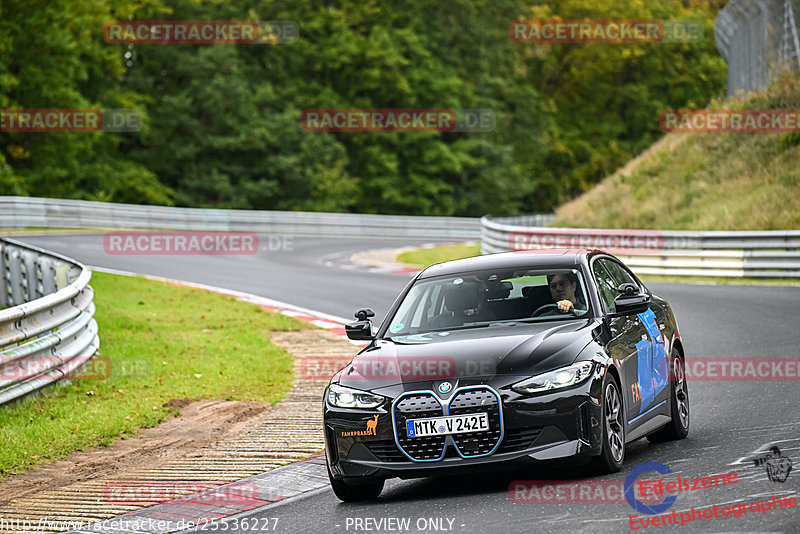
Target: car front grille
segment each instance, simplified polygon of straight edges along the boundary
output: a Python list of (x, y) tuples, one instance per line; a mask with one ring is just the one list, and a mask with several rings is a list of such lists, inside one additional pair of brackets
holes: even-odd
[(435, 460), (442, 457), (446, 438), (442, 436), (433, 436), (417, 438), (407, 438), (406, 420), (423, 418), (438, 417), (443, 415), (443, 408), (437, 398), (431, 393), (419, 393), (405, 396), (395, 405), (394, 410), (396, 425), (396, 433), (399, 445), (404, 452), (413, 459), (418, 461)]
[(492, 451), (497, 445), (502, 436), (501, 425), (501, 418), (498, 398), (492, 391), (486, 388), (478, 388), (464, 390), (457, 392), (450, 403), (449, 415), (464, 415), (474, 413), (487, 413), (490, 431), (472, 432), (452, 436), (454, 442), (463, 456), (467, 457), (484, 455)]
[[(498, 445), (502, 437), (502, 418), (498, 395), (489, 387), (478, 387), (456, 391), (449, 405), (448, 415), (465, 415), (475, 413), (487, 413), (490, 430), (451, 435), (452, 439), (462, 457), (474, 457), (491, 453)], [(447, 440), (444, 436), (408, 438), (406, 427), (406, 420), (443, 416), (444, 410), (438, 398), (427, 392), (419, 392), (402, 397), (394, 406), (397, 442), (401, 450), (412, 459), (416, 461), (434, 461), (444, 457), (444, 450)]]

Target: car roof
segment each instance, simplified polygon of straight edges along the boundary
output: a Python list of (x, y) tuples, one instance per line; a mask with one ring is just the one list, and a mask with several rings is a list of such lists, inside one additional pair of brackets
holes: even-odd
[(454, 275), (465, 272), (488, 269), (502, 269), (550, 267), (571, 267), (585, 263), (592, 254), (607, 254), (599, 249), (537, 249), (531, 250), (499, 253), (472, 257), (435, 264), (428, 267), (419, 274), (420, 279), (439, 276)]

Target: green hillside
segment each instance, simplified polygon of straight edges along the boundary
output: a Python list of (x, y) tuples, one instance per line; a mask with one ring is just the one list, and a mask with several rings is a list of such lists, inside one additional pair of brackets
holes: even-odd
[[(800, 228), (800, 133), (694, 133), (668, 134), (640, 156), (581, 196), (557, 209), (557, 219), (552, 226), (611, 228), (654, 228), (666, 230), (768, 230)], [(800, 109), (800, 75), (779, 80), (769, 90), (745, 100), (730, 100), (714, 103), (708, 107), (720, 109)]]

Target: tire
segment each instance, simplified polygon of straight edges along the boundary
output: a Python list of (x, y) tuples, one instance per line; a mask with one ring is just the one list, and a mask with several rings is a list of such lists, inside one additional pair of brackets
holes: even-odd
[(341, 501), (348, 502), (352, 502), (376, 499), (383, 490), (384, 482), (383, 478), (367, 477), (346, 478), (334, 479), (328, 469), (329, 478), (331, 487), (334, 493)]
[(607, 474), (620, 471), (624, 462), (625, 450), (625, 431), (623, 401), (619, 384), (613, 376), (607, 372), (603, 382), (602, 409), (602, 419), (603, 425), (601, 454), (592, 458), (592, 468), (598, 474)]
[(659, 430), (647, 436), (648, 441), (654, 443), (684, 439), (688, 435), (690, 420), (689, 395), (684, 369), (684, 360), (677, 350), (673, 349), (671, 359), (670, 379), (671, 387), (671, 421)]

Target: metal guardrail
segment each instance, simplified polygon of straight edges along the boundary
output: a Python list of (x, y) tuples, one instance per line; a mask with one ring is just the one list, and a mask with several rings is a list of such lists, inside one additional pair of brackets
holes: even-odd
[(63, 228), (154, 228), (176, 230), (215, 231), (239, 231), (317, 236), (370, 236), (448, 240), (477, 240), (480, 234), (479, 218), (410, 216), (309, 212), (207, 209), (121, 204), (75, 200), (54, 199), (31, 197), (0, 197), (0, 228), (28, 228), (32, 227)]
[(481, 248), (483, 254), (520, 250), (556, 248), (603, 248), (613, 253), (640, 274), (691, 276), (776, 278), (800, 278), (800, 231), (742, 231), (700, 232), (678, 231), (548, 228), (529, 223), (530, 219), (517, 217), (499, 218), (486, 216), (481, 219)]
[(98, 329), (94, 316), (93, 291), (89, 284), (92, 272), (81, 264), (66, 257), (9, 239), (0, 238), (0, 370), (0, 405), (55, 382), (68, 378), (98, 351), (99, 346)]
[(765, 88), (773, 78), (783, 70), (800, 71), (800, 39), (798, 39), (798, 17), (800, 17), (800, 0), (731, 0), (720, 12), (715, 21), (714, 33), (718, 50), (728, 65), (728, 95), (733, 96), (739, 91), (752, 91)]

